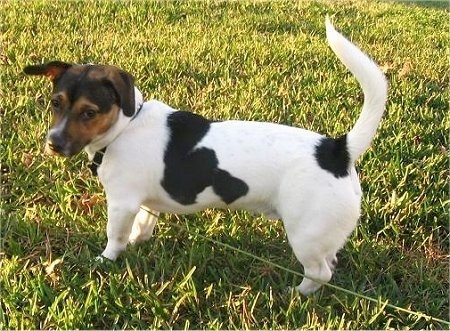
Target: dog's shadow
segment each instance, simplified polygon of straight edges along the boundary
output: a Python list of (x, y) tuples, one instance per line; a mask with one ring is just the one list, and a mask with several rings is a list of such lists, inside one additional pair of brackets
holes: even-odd
[[(172, 215), (163, 215), (158, 222), (154, 235), (146, 242), (128, 247), (127, 251), (118, 259), (118, 264), (132, 269), (138, 274), (146, 274), (151, 276), (155, 282), (175, 278), (182, 277), (195, 267), (192, 279), (201, 289), (209, 284), (230, 284), (230, 286), (264, 288), (268, 286), (279, 287), (281, 291), (291, 284), (300, 280), (297, 276), (277, 268), (274, 263), (293, 270), (302, 271), (288, 244), (281, 222), (268, 220), (258, 216), (252, 216), (245, 212), (207, 211), (203, 213), (182, 216)], [(271, 262), (265, 263), (258, 257)]]
[[(94, 215), (105, 217), (99, 231), (92, 231), (92, 227), (85, 223), (67, 226), (67, 222), (57, 222), (50, 218), (43, 222), (29, 222), (21, 221), (18, 215), (2, 222), (2, 255), (8, 258), (22, 261), (29, 267), (41, 269), (45, 275), (47, 266), (58, 259), (62, 261), (55, 270), (59, 269), (60, 274), (70, 274), (85, 279), (100, 277), (126, 277), (126, 273), (138, 278), (146, 278), (149, 284), (161, 284), (169, 281), (175, 284), (180, 283), (191, 270), (195, 268), (191, 278), (197, 288), (205, 288), (212, 284), (218, 284), (231, 292), (244, 287), (262, 290), (272, 289), (280, 293), (285, 292), (286, 288), (299, 283), (303, 277), (293, 272), (303, 273), (303, 268), (295, 257), (288, 243), (281, 221), (274, 221), (242, 211), (233, 212), (217, 210), (208, 210), (201, 213), (180, 216), (171, 214), (162, 215), (158, 221), (153, 235), (148, 241), (128, 247), (115, 262), (96, 260), (106, 245), (107, 239), (104, 229), (106, 225), (106, 212), (95, 210)], [(346, 267), (351, 262), (339, 258), (338, 270)], [(58, 217), (69, 218), (65, 213), (61, 212)]]

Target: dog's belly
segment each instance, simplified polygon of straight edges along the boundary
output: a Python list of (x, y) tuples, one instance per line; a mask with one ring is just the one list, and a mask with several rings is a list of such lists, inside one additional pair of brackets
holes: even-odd
[(271, 219), (279, 219), (280, 217), (272, 201), (262, 201), (261, 198), (256, 198), (251, 195), (239, 199), (230, 204), (226, 204), (221, 197), (216, 194), (210, 185), (197, 195), (196, 202), (188, 205), (180, 204), (167, 195), (157, 198), (148, 199), (142, 204), (149, 208), (160, 212), (182, 214), (187, 214), (196, 213), (211, 208), (238, 210), (244, 210), (256, 214), (262, 214)]
[(227, 206), (219, 196), (215, 194), (211, 186), (209, 186), (196, 196), (195, 202), (187, 204), (182, 204), (175, 200), (168, 194), (162, 194), (156, 198), (152, 198), (145, 200), (143, 204), (149, 208), (162, 212), (168, 213), (185, 214), (195, 213), (203, 210), (209, 208), (227, 208)]

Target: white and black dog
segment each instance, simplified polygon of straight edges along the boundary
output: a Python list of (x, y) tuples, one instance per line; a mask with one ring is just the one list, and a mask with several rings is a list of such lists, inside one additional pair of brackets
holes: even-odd
[(360, 214), (361, 190), (354, 163), (371, 144), (384, 111), (387, 95), (387, 83), (383, 74), (374, 62), (338, 32), (326, 18), (326, 31), (329, 44), (337, 56), (354, 75), (363, 89), (365, 98), (361, 114), (354, 127), (347, 134), (335, 139), (302, 129), (271, 123), (240, 121), (212, 121), (193, 113), (176, 110), (158, 100), (143, 102), (141, 93), (136, 89), (132, 75), (113, 66), (95, 65), (74, 65), (57, 61), (25, 67), (24, 72), (31, 75), (45, 75), (53, 81), (52, 103), (54, 122), (49, 132), (45, 149), (47, 153), (68, 156), (76, 154), (84, 148), (91, 160), (105, 189), (108, 207), (107, 244), (101, 256), (114, 261), (128, 244), (145, 240), (151, 236), (158, 212), (193, 213), (208, 208), (243, 209), (264, 214), (271, 218), (283, 220), (289, 242), (298, 260), (302, 263), (306, 277), (296, 289), (303, 294), (309, 294), (331, 279), (337, 253), (355, 227)]

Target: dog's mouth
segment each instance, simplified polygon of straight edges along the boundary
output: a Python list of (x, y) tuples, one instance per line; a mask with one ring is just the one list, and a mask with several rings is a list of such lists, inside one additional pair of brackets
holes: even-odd
[(49, 141), (47, 141), (45, 145), (45, 149), (44, 150), (47, 155), (56, 156), (63, 156), (61, 153), (60, 149), (59, 151), (56, 145)]
[(70, 157), (75, 155), (79, 153), (82, 148), (74, 148), (74, 146), (69, 144), (58, 144), (49, 140), (47, 140), (45, 146), (44, 151), (47, 155), (54, 156)]

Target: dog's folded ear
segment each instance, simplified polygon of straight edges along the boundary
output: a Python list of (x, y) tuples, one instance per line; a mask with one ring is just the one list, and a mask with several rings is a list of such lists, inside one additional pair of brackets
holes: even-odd
[(59, 61), (52, 61), (43, 64), (26, 66), (24, 69), (24, 73), (28, 75), (39, 75), (46, 76), (54, 82), (57, 79), (68, 69), (73, 66), (72, 64)]
[[(95, 68), (94, 71), (101, 74), (99, 78), (97, 74), (90, 75), (92, 78), (101, 79), (112, 89), (117, 99), (118, 104), (121, 108), (126, 116), (130, 117), (134, 115), (135, 111), (135, 103), (134, 80), (133, 76), (127, 72), (113, 66), (94, 65), (81, 66), (85, 67), (87, 72), (91, 68)], [(24, 73), (28, 75), (38, 75), (47, 76), (54, 83), (70, 68), (74, 65), (59, 61), (52, 61), (42, 64), (26, 66), (24, 69)]]
[(135, 111), (135, 100), (134, 83), (134, 79), (132, 75), (127, 72), (112, 66), (111, 65), (108, 69), (107, 79), (111, 85), (115, 92), (119, 102), (119, 104), (123, 111), (126, 116), (130, 117), (134, 115)]

